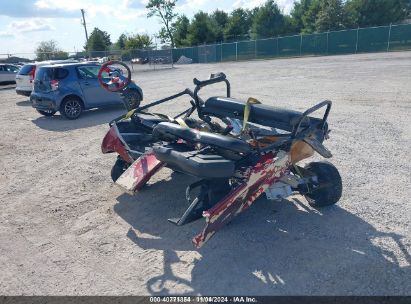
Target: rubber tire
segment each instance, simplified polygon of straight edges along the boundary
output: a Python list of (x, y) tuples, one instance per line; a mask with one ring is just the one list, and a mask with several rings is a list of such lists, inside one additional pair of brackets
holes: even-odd
[(135, 89), (126, 89), (121, 93), (123, 101), (124, 104), (128, 112), (129, 111), (135, 109), (136, 109), (139, 107), (142, 100), (142, 97), (139, 91)]
[[(65, 98), (60, 107), (60, 112), (63, 117), (69, 120), (74, 120), (78, 118), (81, 114), (83, 110), (83, 104), (81, 100), (77, 97), (73, 97), (75, 96), (71, 97)], [(65, 112), (65, 108), (66, 104), (74, 101), (78, 103), (80, 107), (79, 111), (77, 115), (73, 116), (70, 115)]]
[(125, 172), (128, 166), (128, 165), (124, 160), (119, 157), (114, 164), (111, 170), (111, 177), (114, 183), (115, 182), (116, 182), (119, 177)]
[(48, 112), (41, 110), (37, 110), (37, 112), (44, 116), (50, 117), (54, 115), (56, 112), (57, 111), (52, 111)]
[(319, 186), (323, 187), (310, 193), (303, 194), (310, 205), (314, 207), (323, 207), (335, 204), (338, 202), (341, 197), (342, 193), (342, 180), (337, 168), (332, 164), (326, 161), (320, 161), (318, 162), (312, 162), (306, 165), (305, 169), (311, 172), (318, 177)]

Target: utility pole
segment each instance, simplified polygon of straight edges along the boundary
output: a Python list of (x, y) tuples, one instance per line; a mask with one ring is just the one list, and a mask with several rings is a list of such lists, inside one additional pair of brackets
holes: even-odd
[(88, 36), (86, 23), (85, 18), (85, 13), (84, 9), (81, 9), (82, 17), (82, 24), (84, 27), (86, 39), (86, 47), (88, 44)]

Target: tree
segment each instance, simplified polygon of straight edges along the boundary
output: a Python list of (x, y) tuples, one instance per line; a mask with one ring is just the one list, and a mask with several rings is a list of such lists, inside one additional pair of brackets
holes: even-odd
[(190, 22), (188, 18), (184, 15), (178, 17), (176, 22), (173, 24), (174, 32), (174, 38), (175, 46), (178, 47), (188, 46), (189, 44), (188, 37)]
[(189, 27), (188, 34), (188, 39), (191, 45), (195, 45), (204, 43), (208, 43), (215, 42), (217, 37), (216, 28), (212, 21), (210, 17), (207, 13), (201, 11), (194, 15), (194, 16)]
[(211, 18), (214, 19), (221, 28), (225, 28), (226, 25), (228, 21), (228, 14), (224, 11), (216, 9), (213, 13), (212, 12)]
[(116, 47), (121, 50), (124, 50), (125, 48), (125, 46), (127, 38), (126, 33), (125, 35), (124, 33), (120, 35), (116, 43)]
[(85, 49), (91, 52), (106, 51), (112, 43), (111, 44), (110, 35), (106, 32), (101, 30), (96, 27), (95, 27), (90, 35)]
[(63, 50), (59, 50), (52, 55), (50, 59), (57, 60), (64, 60), (69, 58), (69, 56), (68, 52), (62, 51)]
[(349, 0), (346, 4), (346, 10), (353, 23), (360, 27), (384, 25), (404, 20), (410, 12), (411, 1), (407, 0)]
[(315, 27), (316, 31), (320, 32), (334, 30), (338, 30), (344, 28), (344, 23), (345, 19), (343, 5), (342, 0), (323, 0), (320, 5), (320, 10), (317, 15), (315, 23)]
[(310, 33), (315, 32), (316, 29), (315, 24), (316, 21), (319, 13), (321, 9), (321, 0), (312, 0), (307, 9), (302, 17), (303, 25), (304, 26), (302, 32), (305, 33)]
[(211, 14), (211, 18), (214, 23), (214, 26), (216, 26), (216, 38), (218, 41), (222, 41), (224, 37), (224, 28), (225, 28), (228, 21), (228, 15), (226, 12), (217, 9)]
[(250, 10), (246, 10), (246, 12), (248, 16), (248, 20), (250, 27), (252, 24), (252, 22), (256, 14), (259, 10), (260, 7), (254, 7), (254, 8)]
[(291, 23), (294, 30), (299, 33), (303, 30), (304, 26), (303, 19), (304, 14), (307, 12), (312, 1), (313, 0), (302, 0), (298, 2), (295, 2), (290, 14), (292, 19), (291, 18)]
[(284, 19), (283, 31), (283, 35), (296, 34), (300, 33), (300, 30), (296, 29), (293, 18), (289, 15), (283, 15)]
[(174, 20), (178, 15), (174, 11), (175, 6), (177, 0), (150, 0), (146, 6), (149, 11), (147, 17), (157, 16), (161, 19), (163, 26), (160, 31), (159, 35), (163, 42), (169, 41), (171, 43), (171, 47), (174, 48), (174, 38), (172, 26)]
[(261, 37), (271, 37), (279, 35), (285, 33), (285, 19), (283, 15), (277, 5), (273, 0), (268, 0), (264, 5), (257, 10), (254, 16), (252, 26), (252, 36), (256, 38)]
[(125, 49), (129, 50), (132, 49), (141, 49), (148, 48), (152, 43), (152, 41), (150, 37), (146, 34), (137, 34), (133, 35), (127, 36), (125, 43)]
[(242, 38), (240, 37), (246, 38), (249, 34), (250, 29), (251, 25), (250, 11), (242, 9), (243, 8), (238, 8), (231, 13), (228, 19), (228, 21), (224, 30), (224, 37), (226, 40), (231, 39)]
[(68, 53), (63, 51), (58, 47), (57, 42), (53, 40), (48, 40), (50, 41), (44, 41), (40, 42), (35, 51), (36, 55), (36, 60), (41, 61), (45, 60), (58, 59), (67, 59), (68, 57)]

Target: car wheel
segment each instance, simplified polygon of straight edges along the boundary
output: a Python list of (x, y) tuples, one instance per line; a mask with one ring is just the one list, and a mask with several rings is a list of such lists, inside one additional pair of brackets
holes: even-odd
[(37, 110), (37, 112), (44, 116), (49, 116), (47, 117), (53, 116), (56, 112), (57, 111), (49, 110)]
[(310, 205), (314, 207), (322, 207), (332, 205), (338, 202), (341, 197), (342, 193), (342, 182), (341, 177), (336, 167), (330, 163), (325, 161), (321, 161), (317, 162), (312, 162), (305, 166), (305, 169), (310, 172), (317, 177), (318, 182), (309, 185), (310, 191), (304, 195)]
[(60, 109), (60, 113), (67, 119), (72, 120), (77, 119), (81, 114), (83, 110), (83, 106), (81, 101), (79, 98), (75, 97), (70, 97), (65, 99), (61, 105)]
[(123, 101), (128, 111), (138, 108), (142, 100), (142, 97), (139, 91), (135, 89), (127, 89), (121, 93)]

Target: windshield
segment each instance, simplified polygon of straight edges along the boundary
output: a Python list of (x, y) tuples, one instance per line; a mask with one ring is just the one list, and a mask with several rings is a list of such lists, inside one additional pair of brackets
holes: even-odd
[(11, 65), (6, 65), (5, 67), (4, 65), (5, 71), (16, 73), (20, 70), (19, 69), (17, 66)]
[(29, 75), (32, 70), (34, 66), (35, 65), (29, 64), (27, 64), (22, 67), (18, 73), (20, 75)]
[[(93, 66), (81, 66), (77, 68), (79, 76), (79, 78), (84, 79), (96, 79), (98, 78), (98, 74), (101, 67), (102, 66), (91, 65)], [(113, 76), (116, 76), (124, 79), (122, 71), (114, 67), (110, 66), (109, 67), (110, 71), (111, 69), (110, 75), (108, 71), (104, 70), (103, 71), (101, 75), (102, 79), (110, 79), (112, 75)]]
[[(79, 75), (80, 78), (85, 79), (97, 79), (100, 67), (101, 66), (82, 66), (77, 68)], [(105, 77), (105, 75), (102, 76)], [(106, 76), (108, 76), (107, 74)]]
[(51, 68), (40, 68), (36, 73), (35, 78), (36, 80), (43, 81), (48, 81), (52, 80), (53, 73)]
[(44, 81), (56, 80), (60, 80), (65, 78), (68, 74), (69, 73), (67, 69), (58, 67), (54, 68), (46, 67), (42, 67), (44, 68), (39, 68), (39, 69), (36, 73), (35, 80), (41, 81), (46, 82)]

